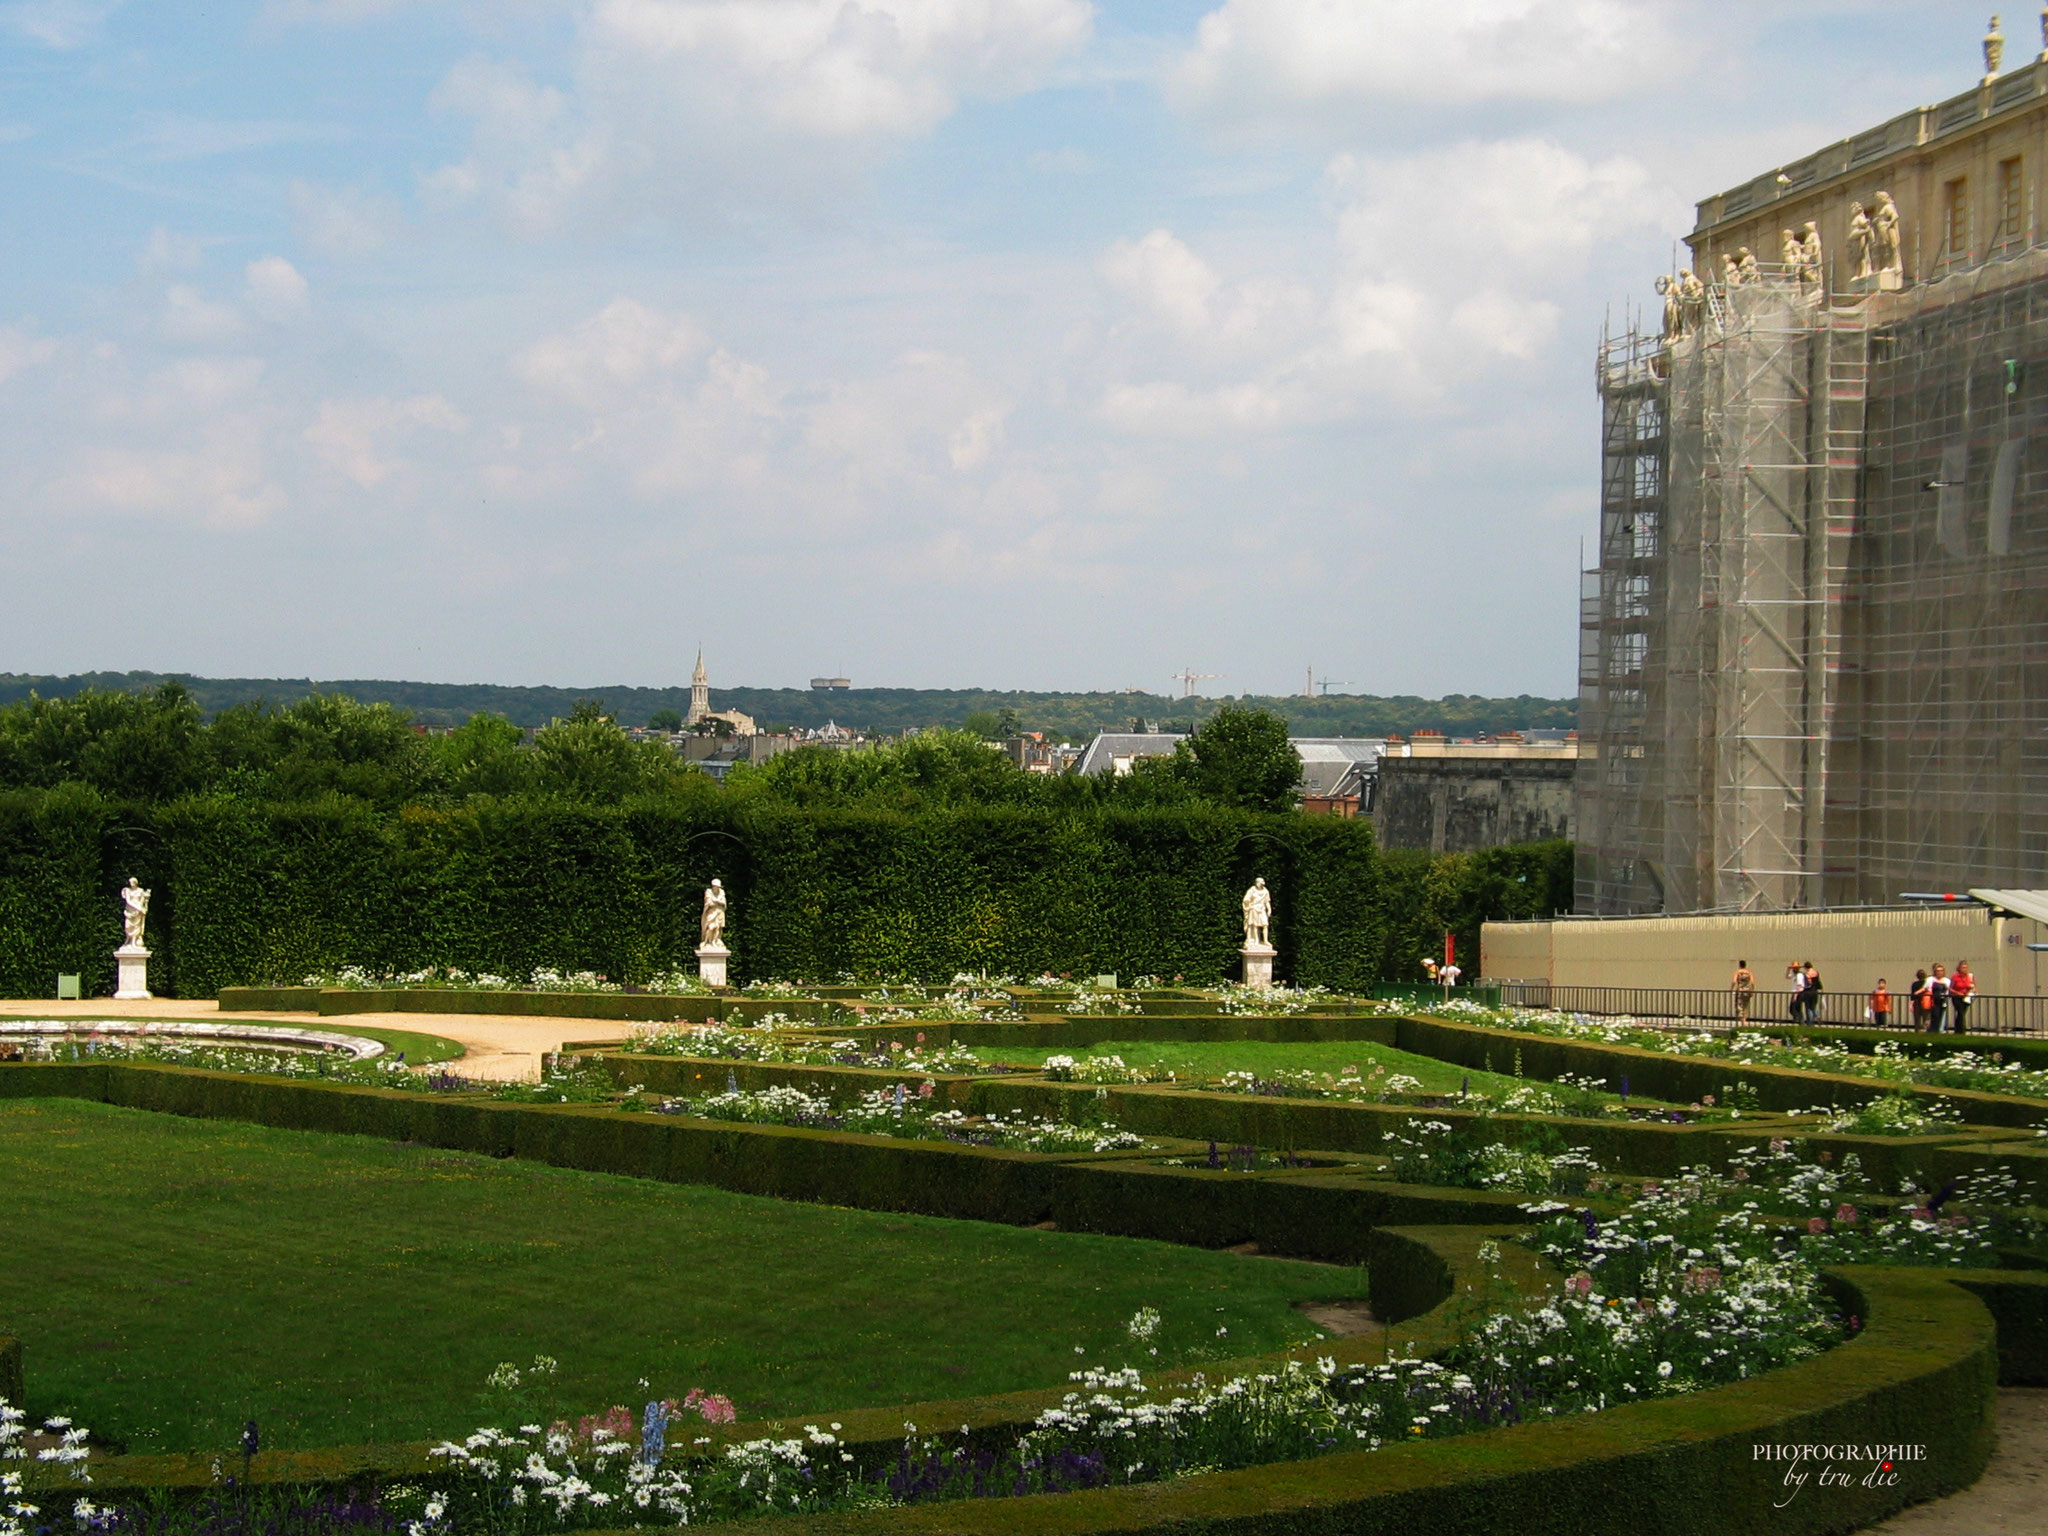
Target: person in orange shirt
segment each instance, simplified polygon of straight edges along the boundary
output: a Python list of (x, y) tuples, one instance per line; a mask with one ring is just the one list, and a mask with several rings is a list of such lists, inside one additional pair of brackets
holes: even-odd
[(1974, 979), (1966, 961), (1959, 961), (1955, 970), (1949, 981), (1949, 1000), (1952, 1032), (1960, 1034), (1966, 1031), (1966, 1020), (1974, 987)]
[(1891, 1003), (1891, 998), (1884, 978), (1880, 978), (1869, 998), (1870, 1015), (1874, 1026), (1878, 1028), (1888, 1028)]
[(1756, 988), (1756, 977), (1747, 965), (1746, 959), (1741, 959), (1738, 963), (1732, 979), (1732, 989), (1737, 1022), (1746, 1025), (1749, 1021), (1749, 1007)]

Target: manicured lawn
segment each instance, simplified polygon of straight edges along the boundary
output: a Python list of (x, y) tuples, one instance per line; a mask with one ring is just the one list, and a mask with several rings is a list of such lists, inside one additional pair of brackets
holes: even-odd
[[(67, 1413), (132, 1450), (229, 1450), (247, 1418), (278, 1448), (450, 1436), (475, 1426), (482, 1380), (499, 1361), (561, 1360), (561, 1410), (580, 1414), (702, 1387), (732, 1395), (745, 1418), (1058, 1385), (1078, 1363), (1172, 1363), (1253, 1353), (1318, 1336), (1291, 1303), (1363, 1294), (1357, 1271), (1118, 1239), (812, 1206), (356, 1138), (163, 1116), (72, 1100), (0, 1101), (0, 1332), (25, 1338), (30, 1410)], [(1158, 1360), (1122, 1342), (1122, 1323), (1143, 1305), (1165, 1314)]]
[[(1163, 1065), (1184, 1076), (1216, 1077), (1228, 1071), (1252, 1071), (1266, 1076), (1281, 1070), (1305, 1070), (1338, 1074), (1351, 1065), (1368, 1075), (1375, 1065), (1384, 1065), (1387, 1075), (1405, 1074), (1421, 1080), (1423, 1092), (1455, 1093), (1468, 1076), (1471, 1090), (1505, 1094), (1518, 1085), (1511, 1075), (1471, 1071), (1439, 1060), (1364, 1041), (1281, 1043), (1262, 1041), (1212, 1041), (1208, 1042), (1110, 1041), (1083, 1048), (985, 1048), (977, 1053), (993, 1063), (1039, 1065), (1048, 1055), (1063, 1054), (1075, 1057), (1117, 1055), (1130, 1065)], [(1512, 1067), (1511, 1059), (1497, 1064)]]

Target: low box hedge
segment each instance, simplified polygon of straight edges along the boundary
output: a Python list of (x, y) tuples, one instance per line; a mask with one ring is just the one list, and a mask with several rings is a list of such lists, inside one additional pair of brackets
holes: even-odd
[(914, 1095), (919, 1084), (932, 1082), (936, 1099), (966, 1108), (975, 1078), (948, 1074), (933, 1074), (873, 1068), (749, 1062), (717, 1058), (700, 1058), (620, 1053), (600, 1055), (598, 1063), (622, 1089), (639, 1084), (652, 1093), (682, 1097), (720, 1093), (730, 1084), (749, 1093), (776, 1086), (794, 1086), (838, 1104), (858, 1097), (861, 1093), (905, 1084)]
[[(1606, 1080), (1610, 1090), (1618, 1090), (1625, 1075), (1633, 1094), (1680, 1103), (1697, 1102), (1706, 1094), (1722, 1095), (1737, 1081), (1751, 1086), (1763, 1111), (1803, 1110), (1819, 1105), (1859, 1106), (1890, 1095), (1894, 1085), (1874, 1079), (1740, 1064), (1736, 1062), (1427, 1019), (1401, 1018), (1394, 1043), (1400, 1049), (1483, 1070), (1508, 1071), (1518, 1059), (1527, 1076), (1553, 1082), (1566, 1073)], [(1952, 1105), (1966, 1123), (2030, 1128), (2048, 1119), (2048, 1101), (1927, 1086), (1914, 1092)]]
[(2000, 1385), (2038, 1387), (2048, 1386), (2048, 1270), (2034, 1269), (1928, 1271), (1944, 1275), (1979, 1299), (1990, 1312), (1997, 1326)]
[(222, 1011), (249, 1012), (320, 1012), (321, 989), (316, 987), (223, 987), (218, 994), (217, 1003)]
[[(1832, 1351), (1758, 1378), (1694, 1394), (1435, 1441), (1120, 1488), (793, 1518), (782, 1524), (791, 1536), (1019, 1536), (1135, 1536), (1148, 1532), (1283, 1536), (1317, 1531), (1362, 1536), (1511, 1531), (1520, 1536), (1636, 1536), (1646, 1530), (1688, 1536), (1830, 1536), (1872, 1524), (1905, 1505), (1955, 1492), (1979, 1477), (1992, 1451), (1996, 1350), (1992, 1316), (1973, 1294), (1925, 1271), (1858, 1268), (1836, 1272), (1865, 1323), (1860, 1336)], [(1895, 1483), (1862, 1487), (1876, 1463), (1857, 1461), (1850, 1487), (1808, 1487), (1786, 1500), (1785, 1461), (1767, 1459), (1769, 1448), (1790, 1445), (1905, 1446), (1920, 1454), (1894, 1460)]]
[(1888, 1044), (1913, 1057), (1941, 1057), (1972, 1051), (1988, 1058), (1995, 1054), (2032, 1070), (2048, 1070), (2048, 1039), (2013, 1035), (1941, 1034), (1891, 1029), (1817, 1026), (1770, 1026), (1767, 1031), (1771, 1036), (1803, 1044), (1840, 1046), (1858, 1054), (1873, 1054), (1880, 1044)]

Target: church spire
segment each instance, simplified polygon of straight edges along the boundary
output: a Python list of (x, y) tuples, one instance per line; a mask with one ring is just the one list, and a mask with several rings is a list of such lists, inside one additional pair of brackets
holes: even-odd
[(708, 675), (700, 646), (692, 678), (690, 707), (686, 722), (692, 726), (710, 714)]

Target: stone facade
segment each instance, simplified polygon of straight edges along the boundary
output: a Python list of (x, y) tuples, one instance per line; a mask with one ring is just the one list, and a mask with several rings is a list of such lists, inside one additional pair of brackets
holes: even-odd
[(1390, 743), (1379, 763), (1371, 815), (1381, 847), (1446, 853), (1468, 852), (1488, 847), (1574, 837), (1573, 787), (1578, 743), (1452, 742), (1419, 738), (1409, 743)]

